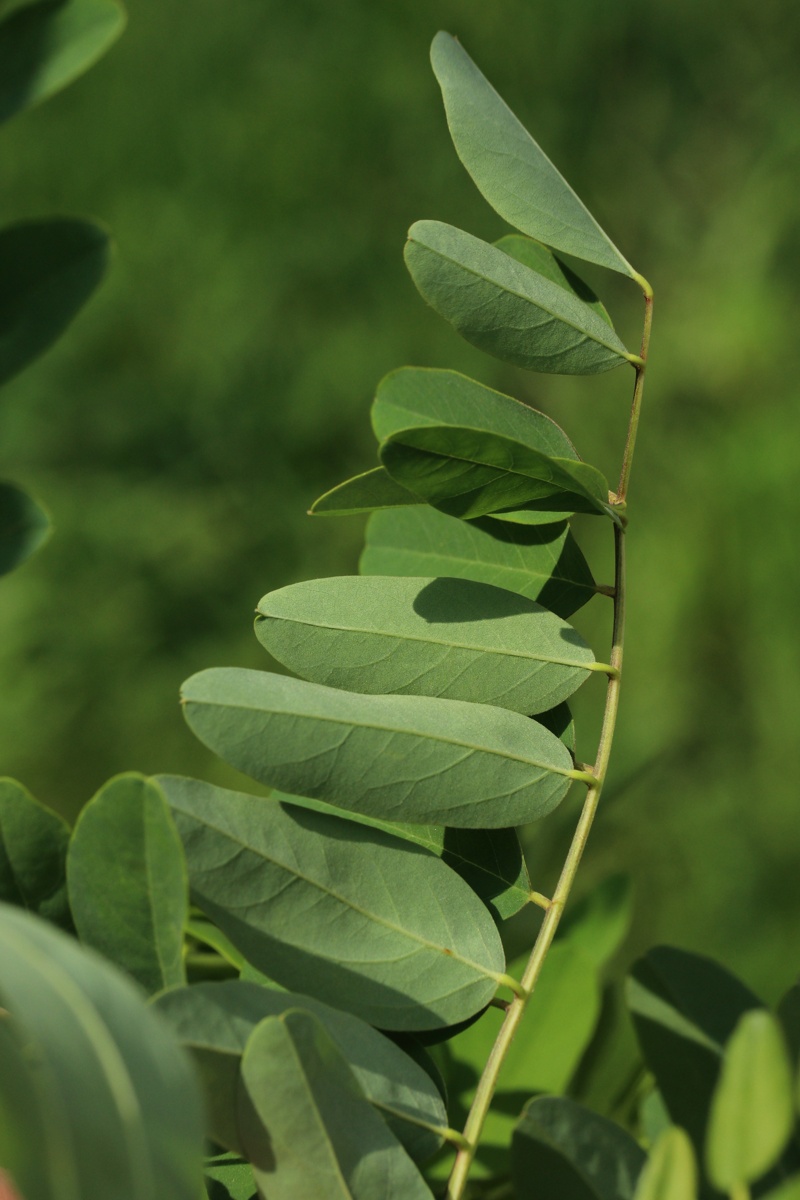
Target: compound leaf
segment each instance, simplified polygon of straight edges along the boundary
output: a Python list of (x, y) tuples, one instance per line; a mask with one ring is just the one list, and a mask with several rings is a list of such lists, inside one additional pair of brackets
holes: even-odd
[(46, 540), (50, 531), (50, 521), (46, 512), (35, 500), (22, 490), (7, 482), (0, 481), (0, 575), (8, 573), (29, 558)]
[(67, 824), (59, 815), (36, 800), (22, 785), (11, 779), (0, 779), (0, 900), (29, 910), (56, 924), (69, 928), (71, 924), (67, 895), (66, 860), (70, 832)]

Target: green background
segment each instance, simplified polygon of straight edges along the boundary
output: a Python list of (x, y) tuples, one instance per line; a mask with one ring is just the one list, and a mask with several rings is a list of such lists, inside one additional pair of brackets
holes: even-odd
[[(0, 470), (41, 497), (57, 523), (50, 546), (2, 585), (0, 596), (0, 768), (69, 814), (120, 769), (190, 772), (222, 782), (234, 779), (186, 730), (175, 698), (182, 679), (205, 666), (268, 666), (251, 628), (258, 597), (296, 579), (354, 570), (364, 522), (307, 519), (305, 510), (318, 493), (375, 460), (367, 412), (376, 381), (402, 363), (457, 368), (543, 408), (565, 425), (584, 457), (615, 476), (627, 417), (631, 372), (575, 379), (528, 375), (480, 355), (423, 306), (404, 270), (401, 253), (406, 227), (420, 217), (448, 221), (491, 240), (508, 231), (479, 197), (453, 153), (426, 52), (437, 27), (456, 34), (656, 292), (656, 318), (644, 417), (630, 496), (630, 620), (623, 706), (609, 792), (582, 878), (583, 887), (618, 868), (635, 873), (638, 917), (628, 952), (665, 939), (719, 956), (772, 996), (796, 974), (800, 862), (797, 743), (800, 697), (798, 528), (800, 184), (800, 10), (768, 0), (522, 2), (317, 0), (132, 0), (128, 32), (104, 60), (64, 94), (9, 124), (0, 138), (0, 215), (5, 220), (58, 212), (95, 215), (112, 226), (118, 247), (111, 277), (66, 339), (0, 396)], [(637, 346), (641, 300), (629, 281), (589, 270), (629, 346)], [(535, 887), (550, 887), (566, 823), (558, 817), (531, 834)], [(575, 527), (603, 582), (610, 573), (606, 526), (585, 517)], [(602, 686), (590, 684), (581, 697), (579, 754), (591, 760)], [(601, 654), (610, 615), (599, 598), (575, 620)]]

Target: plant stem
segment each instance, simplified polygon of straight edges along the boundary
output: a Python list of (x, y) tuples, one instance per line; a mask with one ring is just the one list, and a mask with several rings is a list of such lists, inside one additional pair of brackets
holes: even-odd
[[(484, 1123), (495, 1091), (500, 1072), (537, 982), (569, 896), (597, 809), (608, 766), (618, 710), (623, 652), (626, 598), (625, 529), (614, 525), (615, 548), (614, 611), (610, 664), (613, 670), (608, 679), (604, 712), (597, 754), (580, 817), (552, 899), (547, 903), (544, 918), (521, 981), (521, 990), (508, 1005), (507, 1012), (480, 1079), (464, 1129), (465, 1145), (458, 1150), (446, 1193), (446, 1200), (462, 1200)], [(628, 483), (642, 399), (644, 374), (651, 330), (653, 293), (646, 281), (639, 279), (645, 295), (645, 318), (641, 352), (642, 366), (637, 366), (634, 394), (619, 486), (616, 501), (623, 505)]]

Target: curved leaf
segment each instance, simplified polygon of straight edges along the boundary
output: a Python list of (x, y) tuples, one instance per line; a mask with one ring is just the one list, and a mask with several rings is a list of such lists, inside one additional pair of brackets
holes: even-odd
[(0, 384), (5, 382), (47, 349), (60, 336), (95, 289), (105, 273), (109, 252), (108, 236), (97, 224), (65, 217), (17, 223), (0, 231)]
[(183, 932), (188, 913), (188, 884), (182, 846), (163, 795), (157, 787), (143, 777), (130, 772), (109, 781), (82, 810), (72, 836), (67, 862), (71, 909), (80, 938), (127, 971), (150, 992), (184, 983)]
[(466, 232), (437, 221), (419, 221), (410, 228), (404, 254), (407, 267), (422, 297), (470, 343), (503, 360), (532, 371), (560, 374), (597, 374), (630, 362), (637, 362), (604, 319), (572, 293), (496, 248)]
[(341, 483), (318, 498), (309, 509), (309, 515), (322, 516), (336, 516), (351, 515), (383, 509), (390, 509), (411, 505), (420, 505), (422, 501), (396, 482), (383, 467), (379, 466)]
[(443, 93), (449, 128), (457, 153), (482, 194), (499, 215), (526, 234), (567, 253), (630, 276), (636, 274), (568, 184), (456, 40), (446, 32), (438, 32), (431, 47), (431, 63)]
[(655, 1143), (641, 1176), (633, 1200), (697, 1200), (697, 1169), (691, 1141), (680, 1127), (674, 1126), (664, 1131)]
[(352, 1014), (336, 1010), (318, 1000), (292, 992), (273, 991), (252, 983), (230, 981), (218, 983), (203, 983), (162, 993), (153, 1003), (158, 1012), (165, 1017), (184, 1046), (192, 1051), (205, 1084), (211, 1134), (217, 1142), (243, 1153), (239, 1140), (231, 1144), (230, 1120), (234, 1111), (233, 1098), (242, 1053), (253, 1030), (266, 1016), (279, 1016), (291, 1009), (307, 1011), (317, 1018), (342, 1053), (367, 1098), (380, 1112), (413, 1159), (423, 1161), (437, 1151), (443, 1140), (437, 1131), (447, 1125), (447, 1115), (440, 1093), (429, 1075), (389, 1039)]
[(584, 777), (573, 769), (568, 749), (552, 733), (522, 715), (492, 706), (418, 696), (367, 696), (277, 675), (234, 668), (203, 670), (183, 684), (184, 716), (197, 736), (223, 759), (260, 782), (299, 795), (307, 795), (343, 808), (390, 820), (443, 824), (463, 828), (506, 828), (542, 818), (562, 800), (573, 779)]
[(410, 1159), (362, 1093), (342, 1054), (315, 1016), (296, 1010), (264, 1019), (252, 1034), (243, 1055), (241, 1097), (246, 1097), (257, 1123), (245, 1116), (243, 1133), (259, 1188), (273, 1200), (296, 1200), (303, 1196), (343, 1200), (431, 1200), (431, 1194)]
[[(504, 959), (498, 933), (485, 907), (466, 884), (437, 858), (402, 840), (344, 819), (175, 777), (161, 777), (159, 781), (166, 794), (186, 849), (193, 898), (251, 963), (285, 986), (325, 1000), (385, 1029), (441, 1028), (472, 1015), (488, 1003), (502, 978)], [(232, 875), (228, 863), (236, 856), (239, 869)]]
[(560, 616), (568, 617), (596, 594), (594, 581), (585, 558), (565, 523), (551, 524), (534, 528), (510, 527), (488, 518), (464, 522), (424, 505), (408, 510), (373, 514), (366, 527), (366, 545), (358, 567), (364, 575), (437, 575), (470, 579), (498, 586), (535, 600)]
[(68, 825), (58, 814), (40, 803), (20, 784), (10, 779), (0, 779), (0, 900), (29, 910), (56, 924), (69, 928), (71, 924), (67, 893), (65, 864), (70, 833)]
[(301, 582), (268, 594), (258, 604), (255, 630), (260, 642), (280, 662), (305, 679), (335, 687), (377, 694), (395, 693), (441, 697), (496, 705), (530, 715), (548, 710), (570, 696), (599, 667), (590, 648), (574, 629), (555, 615), (512, 592), (469, 580), (346, 576)]
[(505, 236), (494, 243), (497, 248), (572, 293), (585, 303), (613, 329), (613, 323), (605, 307), (588, 285), (546, 246), (539, 241), (519, 235), (514, 234)]
[(65, 0), (54, 2), (45, 0), (17, 10), (0, 24), (0, 121), (5, 120), (21, 110), (36, 105), (71, 82), (91, 66), (119, 36), (125, 26), (126, 18), (124, 8), (113, 0)]
[(50, 532), (50, 521), (46, 512), (35, 500), (22, 490), (7, 482), (0, 481), (0, 575), (8, 573), (29, 558), (46, 540)]
[(206, 1158), (204, 1168), (208, 1200), (258, 1200), (253, 1172), (251, 1166), (239, 1156), (225, 1151)]

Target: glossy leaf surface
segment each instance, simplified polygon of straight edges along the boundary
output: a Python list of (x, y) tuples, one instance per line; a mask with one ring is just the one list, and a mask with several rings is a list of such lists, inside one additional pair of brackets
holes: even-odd
[(65, 218), (52, 218), (16, 224), (0, 231), (0, 383), (4, 383), (50, 346), (67, 327), (101, 280), (106, 268), (109, 250), (108, 239), (101, 227), (87, 221)]
[(559, 172), (486, 79), (456, 39), (442, 31), (434, 39), (431, 50), (432, 65), (442, 91), (451, 135), (458, 155), (487, 201), (505, 220), (524, 233), (569, 254), (630, 276), (633, 270)]
[(295, 1010), (263, 1020), (251, 1036), (242, 1059), (242, 1091), (253, 1111), (242, 1119), (244, 1138), (259, 1188), (273, 1200), (297, 1200), (301, 1197), (324, 1197), (329, 1200), (431, 1200), (431, 1194), (414, 1165), (362, 1093), (349, 1066), (321, 1023), (308, 1013)]
[(60, 3), (44, 2), (34, 3), (18, 9), (0, 23), (0, 122), (20, 111), (39, 103), (68, 84), (92, 65), (118, 37), (125, 25), (125, 10), (114, 0), (64, 0)]
[(520, 593), (563, 617), (568, 617), (595, 595), (594, 580), (582, 553), (565, 523), (550, 524), (534, 528), (512, 527), (490, 519), (464, 522), (424, 505), (416, 508), (372, 515), (367, 525), (365, 549), (360, 560), (360, 571), (366, 575), (437, 575), (472, 579)]
[(11, 779), (0, 779), (0, 901), (21, 907), (39, 915), (58, 925), (69, 927), (71, 923), (68, 904), (65, 866), (70, 830), (61, 816), (37, 801), (23, 786)]
[(182, 956), (184, 926), (188, 913), (188, 883), (182, 846), (161, 790), (143, 777), (132, 773), (116, 777), (108, 782), (82, 810), (72, 836), (67, 861), (70, 903), (79, 937), (131, 974), (149, 992), (186, 982)]
[(182, 692), (185, 716), (195, 734), (224, 760), (263, 784), (384, 819), (448, 825), (463, 828), (502, 828), (516, 826), (543, 817), (563, 799), (575, 775), (569, 753), (561, 741), (542, 726), (518, 714), (492, 706), (418, 696), (366, 696), (265, 672), (220, 667), (199, 673), (185, 683)]
[(635, 1192), (634, 1200), (697, 1200), (697, 1168), (691, 1141), (681, 1127), (673, 1126), (662, 1133), (654, 1145)]
[(46, 513), (32, 497), (12, 484), (0, 481), (0, 575), (6, 574), (24, 562), (42, 545), (50, 532), (50, 522)]
[[(26, 1044), (26, 1060), (37, 1064), (32, 1074), (48, 1143), (39, 1147), (41, 1158), (53, 1166), (53, 1189), (41, 1200), (81, 1200), (85, 1197), (113, 1196), (122, 1200), (195, 1200), (201, 1191), (203, 1127), (196, 1081), (186, 1056), (167, 1030), (144, 1006), (141, 991), (96, 955), (38, 919), (12, 908), (0, 905), (0, 1006), (7, 1009)], [(0, 1075), (0, 1107), (17, 1111), (18, 1075)]]
[(437, 221), (419, 221), (410, 228), (404, 254), (407, 267), (422, 297), (471, 344), (513, 365), (544, 373), (588, 375), (608, 371), (633, 359), (609, 324), (574, 294), (500, 250), (466, 232)]
[(322, 495), (314, 502), (309, 511), (310, 515), (321, 516), (343, 516), (420, 504), (421, 500), (395, 481), (384, 468), (379, 466), (345, 481)]
[(725, 1048), (722, 1070), (712, 1101), (706, 1146), (706, 1160), (710, 1181), (722, 1191), (732, 1191), (734, 1187), (753, 1182), (774, 1165), (789, 1139), (794, 1123), (794, 1111), (792, 1079), (786, 1046), (776, 1017), (764, 1010), (745, 1013)]
[[(193, 899), (215, 922), (252, 964), (288, 987), (350, 1011), (379, 1027), (394, 1029), (436, 1029), (471, 1016), (491, 1000), (504, 967), (502, 947), (491, 916), (466, 884), (439, 859), (404, 841), (350, 821), (176, 777), (160, 777), (186, 849)], [(234, 855), (239, 865), (235, 875), (227, 867)]]
[(503, 237), (494, 243), (497, 248), (570, 292), (587, 305), (613, 328), (613, 324), (606, 308), (587, 284), (546, 246), (539, 241), (519, 235), (514, 234)]
[(167, 991), (155, 1000), (155, 1007), (168, 1021), (182, 1044), (192, 1050), (204, 1081), (213, 1138), (233, 1149), (243, 1149), (237, 1143), (230, 1145), (228, 1126), (235, 1108), (233, 1101), (241, 1056), (254, 1029), (266, 1016), (280, 1016), (290, 1009), (303, 1009), (318, 1018), (346, 1060), (366, 1097), (376, 1106), (413, 1159), (421, 1161), (433, 1155), (442, 1143), (435, 1130), (447, 1125), (447, 1115), (439, 1091), (428, 1074), (392, 1041), (352, 1014), (336, 1010), (318, 1000), (297, 993), (270, 990), (253, 983), (231, 981), (219, 983), (205, 983)]
[(570, 625), (535, 603), (506, 590), (467, 580), (436, 578), (346, 576), (301, 582), (268, 594), (259, 602), (255, 627), (258, 639), (277, 660), (306, 680), (359, 692), (427, 695), (496, 705), (527, 714), (547, 711), (574, 693), (596, 666), (592, 650)]

